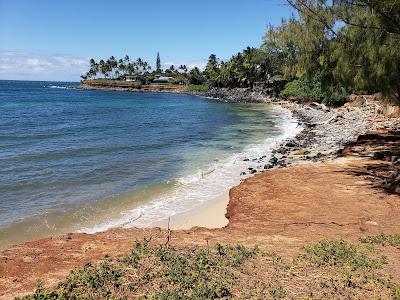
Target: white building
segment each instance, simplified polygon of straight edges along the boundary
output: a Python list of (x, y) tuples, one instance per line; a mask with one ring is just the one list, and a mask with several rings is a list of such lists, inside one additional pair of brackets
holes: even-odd
[(161, 76), (160, 76), (155, 79), (154, 80), (155, 83), (169, 83), (173, 81), (174, 79), (173, 77)]

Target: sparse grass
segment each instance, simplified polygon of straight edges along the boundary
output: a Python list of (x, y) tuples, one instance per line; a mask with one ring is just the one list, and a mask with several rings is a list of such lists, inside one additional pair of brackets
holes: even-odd
[(189, 84), (188, 87), (187, 86), (189, 92), (204, 92), (209, 90), (207, 89), (209, 89), (207, 85), (199, 85)]
[(216, 244), (214, 248), (203, 248), (179, 250), (163, 246), (151, 247), (148, 240), (136, 241), (129, 255), (115, 259), (108, 258), (95, 265), (87, 264), (82, 268), (74, 270), (56, 289), (48, 291), (39, 285), (34, 294), (24, 297), (25, 300), (42, 299), (211, 299), (309, 299), (317, 298), (330, 299), (350, 299), (354, 298), (365, 299), (400, 299), (400, 289), (388, 276), (381, 274), (381, 268), (387, 261), (382, 257), (377, 257), (371, 246), (358, 245), (343, 241), (324, 241), (305, 247), (298, 257), (288, 260), (271, 251), (263, 252), (256, 248)]
[(377, 259), (372, 259), (367, 255), (366, 250), (342, 240), (338, 241), (331, 241), (323, 240), (318, 243), (304, 248), (305, 251), (304, 258), (319, 266), (328, 266), (333, 267), (350, 268), (353, 272), (361, 268), (380, 268), (386, 261), (386, 257), (381, 257)]
[(212, 250), (202, 248), (192, 251), (177, 251), (163, 246), (155, 248), (149, 246), (148, 241), (136, 242), (129, 254), (117, 260), (108, 259), (96, 265), (86, 264), (83, 268), (72, 271), (65, 281), (61, 282), (56, 290), (49, 292), (39, 286), (35, 293), (23, 299), (124, 299), (122, 297), (148, 299), (204, 299), (227, 298), (232, 297), (231, 290), (236, 278), (234, 274), (235, 269), (240, 269), (246, 260), (250, 260), (257, 255), (257, 248), (251, 249), (240, 246), (235, 247), (218, 245)]
[(388, 245), (400, 249), (400, 234), (388, 235), (382, 233), (374, 236), (370, 236), (363, 238), (359, 240), (363, 243), (373, 244), (376, 244), (384, 246)]

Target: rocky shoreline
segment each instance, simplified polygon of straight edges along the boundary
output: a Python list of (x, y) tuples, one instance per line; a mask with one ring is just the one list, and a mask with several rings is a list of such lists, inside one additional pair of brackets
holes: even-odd
[[(359, 137), (369, 131), (383, 129), (396, 130), (400, 128), (400, 118), (387, 119), (387, 115), (394, 110), (390, 104), (381, 105), (369, 96), (355, 96), (345, 106), (336, 108), (329, 108), (322, 104), (313, 102), (305, 103), (288, 101), (260, 91), (254, 91), (248, 88), (212, 88), (208, 91), (196, 92), (189, 92), (182, 86), (170, 89), (164, 86), (151, 86), (140, 89), (134, 89), (125, 87), (95, 86), (81, 84), (77, 89), (105, 90), (139, 92), (183, 93), (212, 99), (226, 103), (264, 103), (278, 105), (291, 111), (293, 115), (303, 129), (295, 138), (283, 141), (273, 152), (268, 161), (266, 154), (260, 157), (246, 158), (245, 160), (254, 161), (258, 163), (257, 167), (250, 167), (240, 173), (245, 179), (249, 174), (253, 174), (274, 168), (281, 168), (308, 162), (319, 162), (334, 159), (340, 157), (343, 150), (346, 146), (357, 141)], [(394, 109), (398, 111), (398, 107)]]
[(189, 91), (186, 85), (157, 85), (155, 84), (145, 85), (139, 88), (129, 83), (123, 82), (121, 83), (111, 83), (107, 84), (103, 83), (90, 83), (92, 84), (82, 83), (78, 86), (70, 87), (71, 89), (84, 90), (120, 91), (133, 92), (145, 92), (186, 94), (214, 99), (228, 103), (269, 103), (279, 101), (279, 99), (273, 96), (268, 95), (261, 91), (253, 91), (248, 88), (212, 88), (207, 91)]
[(375, 102), (364, 103), (362, 106), (352, 106), (351, 104), (338, 108), (329, 108), (322, 104), (314, 103), (305, 105), (288, 101), (276, 102), (276, 98), (273, 103), (290, 110), (303, 129), (295, 138), (286, 140), (273, 150), (272, 156), (266, 164), (265, 161), (266, 156), (255, 158), (247, 158), (250, 160), (256, 160), (260, 164), (255, 168), (249, 168), (243, 171), (241, 175), (253, 174), (274, 168), (283, 168), (292, 165), (296, 165), (309, 162), (319, 162), (336, 159), (341, 156), (345, 147), (357, 141), (360, 137), (370, 131), (383, 130), (400, 130), (400, 118), (387, 119), (385, 114), (385, 110), (378, 110)]
[(230, 88), (232, 89), (224, 88), (211, 88), (210, 90), (202, 92), (190, 92), (190, 94), (219, 100), (223, 102), (230, 103), (272, 103), (280, 100), (279, 99), (271, 95), (266, 94), (261, 91), (253, 91), (247, 88)]

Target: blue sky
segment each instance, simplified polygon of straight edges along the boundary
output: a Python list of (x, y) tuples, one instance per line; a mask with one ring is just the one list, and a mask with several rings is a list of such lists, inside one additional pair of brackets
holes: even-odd
[(79, 80), (79, 76), (86, 67), (87, 59), (91, 57), (99, 59), (111, 56), (121, 57), (127, 54), (134, 58), (140, 56), (154, 66), (156, 54), (159, 50), (163, 65), (182, 64), (202, 66), (211, 52), (224, 60), (247, 46), (259, 46), (268, 24), (278, 25), (282, 17), (289, 18), (291, 11), (284, 0), (203, 0), (199, 1), (185, 0), (154, 0), (140, 1), (116, 0), (112, 1), (92, 0), (63, 0), (0, 0), (0, 79), (67, 80)]

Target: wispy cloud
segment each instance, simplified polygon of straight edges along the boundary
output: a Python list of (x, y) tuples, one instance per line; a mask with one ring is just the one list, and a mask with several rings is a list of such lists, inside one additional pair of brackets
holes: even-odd
[[(68, 55), (45, 55), (25, 52), (9, 51), (0, 51), (0, 79), (31, 80), (67, 81), (79, 81), (82, 74), (87, 71), (89, 67), (88, 58), (76, 57)], [(186, 61), (166, 62), (162, 65), (164, 69), (168, 68), (172, 65), (177, 67), (180, 65), (186, 65), (189, 70), (197, 67), (202, 70), (204, 69), (207, 62), (207, 60), (196, 60), (192, 61)]]
[(0, 79), (33, 80), (74, 81), (78, 81), (80, 77), (88, 68), (88, 58), (75, 57), (67, 55), (42, 55), (38, 54), (12, 51), (0, 51)]

